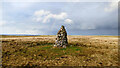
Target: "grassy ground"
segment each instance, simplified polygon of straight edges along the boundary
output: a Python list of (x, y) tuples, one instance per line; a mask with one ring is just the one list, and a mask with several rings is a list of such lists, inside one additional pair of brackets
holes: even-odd
[(39, 66), (118, 66), (118, 41), (117, 37), (109, 36), (110, 37), (100, 36), (68, 36), (68, 40), (69, 46), (66, 47), (68, 48), (55, 48), (53, 47), (55, 39), (55, 36), (29, 36), (32, 38), (27, 37), (23, 37), (21, 38), (17, 37), (12, 39), (11, 40), (12, 36), (10, 37), (4, 36), (4, 38), (2, 38), (2, 62), (3, 66)]

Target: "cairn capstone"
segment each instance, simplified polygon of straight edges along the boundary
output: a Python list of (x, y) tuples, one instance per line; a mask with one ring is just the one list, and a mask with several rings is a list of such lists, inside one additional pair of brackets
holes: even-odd
[(55, 44), (54, 46), (57, 47), (61, 47), (66, 48), (66, 47), (68, 44), (67, 37), (67, 33), (64, 26), (62, 25), (60, 30), (58, 32), (56, 37)]

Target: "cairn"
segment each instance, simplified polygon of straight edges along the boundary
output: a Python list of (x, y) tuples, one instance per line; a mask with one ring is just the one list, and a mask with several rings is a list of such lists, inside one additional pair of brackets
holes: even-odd
[(68, 44), (67, 37), (67, 33), (64, 26), (62, 25), (60, 30), (58, 31), (57, 36), (55, 41), (55, 45), (53, 46), (57, 47), (61, 47), (66, 48), (66, 47)]

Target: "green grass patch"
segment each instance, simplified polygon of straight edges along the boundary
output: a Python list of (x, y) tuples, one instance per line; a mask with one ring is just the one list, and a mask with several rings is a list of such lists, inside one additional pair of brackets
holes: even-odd
[[(69, 55), (76, 56), (82, 53), (82, 47), (75, 46), (64, 48), (53, 48), (53, 46), (51, 45), (46, 45), (42, 46), (36, 46), (32, 47), (24, 48), (15, 52), (12, 52), (12, 56), (14, 53), (14, 55), (19, 56), (23, 56), (29, 58), (33, 57), (31, 58), (35, 60), (39, 58), (36, 57), (41, 57), (40, 61), (41, 60), (45, 60), (43, 59), (45, 58), (49, 60), (52, 59), (50, 60), (57, 58), (59, 58), (65, 55)], [(8, 53), (7, 55), (9, 55)]]

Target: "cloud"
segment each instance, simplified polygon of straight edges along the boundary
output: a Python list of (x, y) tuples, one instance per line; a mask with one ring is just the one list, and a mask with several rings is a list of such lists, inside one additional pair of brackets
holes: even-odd
[(50, 11), (38, 10), (40, 11), (35, 11), (34, 15), (37, 16), (41, 16), (50, 14)]
[(2, 19), (0, 22), (0, 26), (2, 26), (6, 24), (6, 21), (2, 21)]
[(20, 11), (22, 10), (20, 9), (25, 10), (32, 7), (34, 4), (35, 3), (29, 2), (4, 2), (3, 6), (7, 4), (9, 5), (9, 8), (10, 6), (12, 10), (17, 11), (19, 10)]
[(64, 22), (66, 23), (64, 24), (72, 24), (74, 22), (70, 19), (66, 19)]
[[(19, 34), (39, 34), (40, 31), (31, 29), (25, 30), (16, 29), (18, 30), (14, 31)], [(41, 31), (41, 33), (42, 33), (42, 32)]]
[[(72, 3), (37, 3), (33, 3), (33, 5), (28, 2), (25, 2), (22, 6), (22, 3), (17, 3), (13, 2), (16, 4), (11, 5), (8, 3), (3, 4), (5, 5), (3, 11), (5, 11), (3, 15), (4, 15), (4, 18), (6, 22), (7, 20), (6, 24), (1, 24), (0, 22), (1, 25), (5, 25), (4, 28), (3, 32), (0, 33), (16, 33), (20, 34), (24, 33), (29, 34), (56, 34), (62, 24), (63, 25), (65, 26), (68, 33), (71, 32), (70, 34), (74, 33), (75, 34), (80, 34), (79, 32), (85, 34), (87, 33), (84, 33), (85, 30), (97, 30), (94, 32), (98, 32), (99, 34), (99, 29), (104, 30), (110, 30), (118, 27), (115, 26), (118, 25), (117, 22), (117, 15), (118, 15), (116, 10), (114, 9), (111, 10), (115, 12), (108, 12), (111, 2), (107, 3), (94, 3), (96, 2), (90, 3), (78, 3), (80, 2)], [(11, 21), (13, 20), (16, 22), (12, 24), (9, 22)], [(106, 8), (106, 12), (102, 9)], [(15, 30), (22, 30), (16, 32)], [(38, 23), (33, 23), (35, 22), (40, 22)], [(24, 4), (27, 3), (29, 4)], [(27, 27), (22, 27), (25, 26)], [(74, 9), (74, 13), (73, 11)], [(83, 30), (83, 33), (82, 31)]]
[(90, 25), (82, 24), (81, 27), (78, 27), (83, 30), (95, 29), (96, 29), (96, 25), (91, 24), (93, 25), (88, 24)]
[[(111, 2), (111, 0), (3, 0), (5, 2)], [(120, 0), (113, 0), (114, 2), (118, 2)], [(1, 1), (2, 1), (2, 0), (1, 0)]]
[(2, 20), (2, 14), (3, 12), (2, 9), (3, 11), (2, 6), (2, 2), (0, 2), (0, 20)]
[(54, 14), (49, 11), (41, 10), (38, 11), (35, 11), (33, 20), (37, 22), (47, 23), (50, 22), (51, 19), (58, 20), (62, 20), (66, 19), (68, 15), (66, 14), (68, 13), (62, 12), (58, 14)]
[(118, 8), (118, 2), (110, 2), (108, 6), (104, 8), (104, 11), (109, 12), (111, 12)]
[(15, 21), (5, 20), (0, 20), (0, 26), (9, 26), (9, 25), (17, 23)]

